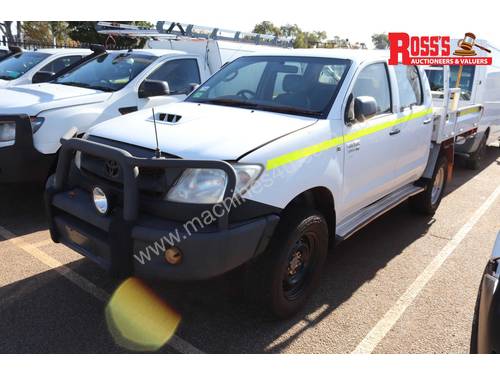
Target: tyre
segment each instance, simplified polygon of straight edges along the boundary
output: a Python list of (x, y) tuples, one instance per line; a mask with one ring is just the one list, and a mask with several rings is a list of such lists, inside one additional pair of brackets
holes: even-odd
[(431, 215), (435, 213), (440, 203), (445, 191), (447, 178), (447, 159), (444, 157), (439, 158), (434, 172), (432, 178), (426, 184), (423, 192), (410, 198), (410, 205), (415, 212), (427, 215)]
[(481, 285), (480, 285), (476, 300), (475, 306), (474, 309), (474, 313), (471, 330), (470, 346), (469, 351), (470, 349), (470, 354), (478, 354), (478, 328), (479, 316), (479, 312), (481, 297)]
[(477, 150), (470, 154), (468, 159), (465, 162), (467, 168), (473, 170), (479, 170), (485, 157), (487, 147), (486, 146), (488, 135), (489, 134), (485, 133), (482, 138)]
[(325, 218), (318, 212), (314, 210), (299, 211), (294, 209), (283, 217), (267, 249), (251, 267), (247, 280), (247, 288), (252, 298), (258, 302), (266, 311), (276, 318), (285, 319), (295, 314), (302, 308), (317, 285), (326, 258), (328, 246), (328, 227)]

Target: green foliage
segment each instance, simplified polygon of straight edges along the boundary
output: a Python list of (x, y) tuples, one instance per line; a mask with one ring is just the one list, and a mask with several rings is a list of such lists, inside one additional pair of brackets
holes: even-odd
[(254, 26), (253, 33), (268, 34), (280, 37), (292, 37), (294, 40), (294, 48), (311, 48), (322, 42), (327, 36), (325, 31), (303, 32), (297, 24), (289, 24), (282, 26), (277, 26), (269, 21), (264, 21)]
[(371, 36), (372, 41), (375, 46), (376, 49), (386, 49), (389, 47), (389, 43), (388, 36), (386, 33), (376, 33)]
[[(106, 44), (106, 41), (111, 42), (110, 38), (106, 35), (99, 34), (95, 29), (96, 22), (83, 21), (70, 21), (68, 24), (68, 33), (71, 38), (72, 39), (81, 43), (89, 43)], [(114, 37), (117, 46), (125, 48), (141, 48), (145, 42), (145, 38), (140, 38)], [(120, 23), (130, 24), (150, 28), (155, 26), (146, 21), (116, 21)]]

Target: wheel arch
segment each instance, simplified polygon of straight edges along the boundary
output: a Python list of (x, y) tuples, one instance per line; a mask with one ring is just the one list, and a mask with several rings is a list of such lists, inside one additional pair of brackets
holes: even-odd
[(307, 208), (313, 208), (319, 211), (326, 219), (329, 231), (329, 245), (333, 244), (335, 240), (336, 217), (335, 208), (335, 200), (331, 190), (323, 186), (318, 186), (309, 189), (295, 196), (286, 206), (282, 211), (282, 215), (285, 215), (291, 211)]

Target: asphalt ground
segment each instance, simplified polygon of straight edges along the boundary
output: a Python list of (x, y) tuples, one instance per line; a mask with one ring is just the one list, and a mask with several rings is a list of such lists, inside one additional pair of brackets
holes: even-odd
[[(467, 170), (459, 159), (454, 172), (454, 177), (436, 214), (431, 218), (413, 214), (405, 203), (387, 213), (335, 248), (329, 255), (320, 286), (303, 311), (289, 321), (271, 321), (243, 299), (238, 275), (233, 274), (210, 281), (191, 283), (153, 283), (149, 286), (182, 316), (182, 320), (175, 337), (157, 352), (164, 353), (341, 353), (361, 352), (386, 353), (468, 353), (474, 305), (481, 275), (500, 227), (500, 147), (489, 147), (483, 168), (478, 171)], [(115, 343), (106, 324), (104, 310), (107, 300), (119, 284), (91, 262), (65, 247), (50, 241), (43, 209), (43, 196), (40, 187), (10, 186), (0, 188), (0, 353), (119, 353), (128, 351)]]

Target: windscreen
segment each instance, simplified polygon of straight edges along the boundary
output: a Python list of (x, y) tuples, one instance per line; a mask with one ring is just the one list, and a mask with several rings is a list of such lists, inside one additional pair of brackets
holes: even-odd
[(13, 80), (19, 78), (27, 72), (36, 65), (47, 58), (49, 54), (37, 52), (21, 52), (23, 53), (16, 54), (6, 58), (5, 60), (0, 61), (0, 79), (7, 80)]
[(94, 89), (109, 92), (118, 91), (130, 82), (158, 57), (149, 55), (134, 53), (109, 53), (97, 57), (55, 80), (54, 83)]
[(274, 56), (253, 56), (239, 58), (218, 72), (204, 84), (199, 87), (187, 100), (193, 102), (256, 109), (260, 110), (316, 117), (321, 118), (327, 115), (350, 64), (350, 60), (312, 57)]

